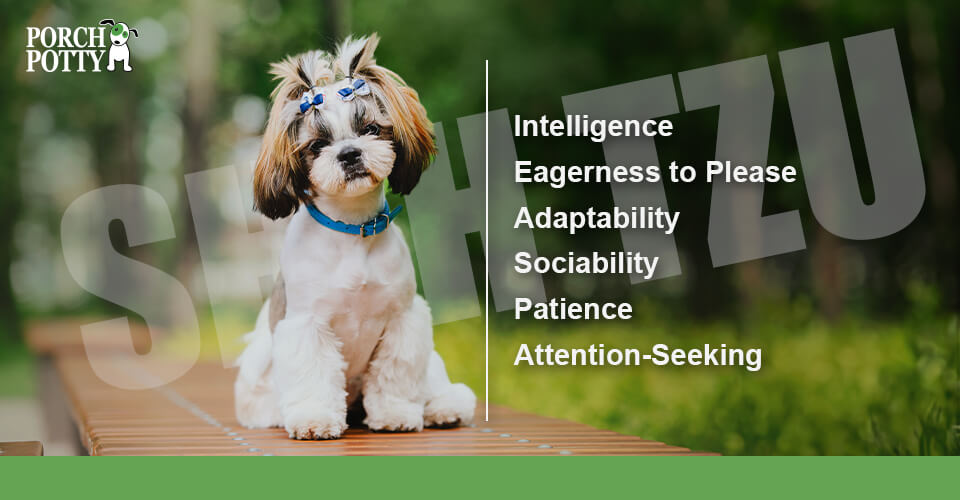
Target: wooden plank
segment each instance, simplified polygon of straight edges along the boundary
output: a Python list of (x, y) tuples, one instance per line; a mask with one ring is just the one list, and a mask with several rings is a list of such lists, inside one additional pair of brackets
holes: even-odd
[(43, 456), (43, 448), (42, 443), (35, 441), (25, 441), (23, 442), (0, 442), (0, 457), (7, 456)]
[[(523, 413), (492, 404), (490, 421), (452, 429), (430, 429), (416, 433), (376, 433), (363, 428), (350, 428), (341, 439), (328, 441), (299, 441), (290, 439), (282, 429), (244, 429), (235, 419), (233, 405), (233, 382), (236, 370), (223, 368), (217, 363), (200, 363), (174, 382), (154, 389), (126, 390), (110, 386), (98, 378), (86, 356), (60, 355), (56, 360), (84, 444), (91, 455), (664, 455), (700, 455), (690, 449), (597, 429), (581, 424)], [(149, 380), (152, 374), (126, 357), (96, 357), (97, 366), (110, 365), (110, 369), (129, 372), (131, 379)]]
[(107, 352), (127, 352), (132, 344), (137, 353), (147, 353), (151, 345), (150, 331), (143, 323), (129, 322), (126, 329), (120, 322), (101, 325), (97, 328), (89, 331), (85, 338), (81, 333), (81, 326), (102, 321), (102, 318), (71, 317), (58, 320), (45, 320), (28, 323), (25, 329), (25, 337), (27, 345), (35, 354), (42, 356), (50, 356), (60, 353)]

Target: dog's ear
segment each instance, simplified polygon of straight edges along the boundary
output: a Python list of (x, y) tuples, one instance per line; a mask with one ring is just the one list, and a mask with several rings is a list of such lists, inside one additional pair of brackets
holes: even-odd
[(396, 156), (395, 164), (388, 178), (390, 188), (395, 194), (408, 195), (418, 183), (422, 173), (430, 164), (436, 152), (432, 124), (429, 120), (415, 90), (409, 87), (394, 83), (387, 84), (385, 105), (393, 123), (394, 131), (394, 148)]
[(310, 185), (308, 168), (303, 164), (301, 154), (297, 147), (297, 136), (302, 118), (299, 108), (299, 99), (303, 92), (315, 85), (325, 85), (332, 77), (329, 64), (321, 51), (313, 51), (286, 58), (282, 61), (271, 65), (271, 72), (279, 82), (272, 93), (273, 103), (257, 161), (254, 179), (254, 194), (255, 208), (269, 218), (276, 219), (288, 216), (303, 202), (308, 202)]
[(115, 25), (115, 21), (112, 19), (104, 19), (99, 22), (99, 25), (108, 25), (112, 26)]
[(255, 208), (270, 219), (278, 219), (290, 215), (307, 196), (305, 191), (309, 189), (309, 179), (295, 145), (296, 125), (283, 123), (278, 117), (282, 112), (277, 110), (278, 106), (276, 102), (264, 134), (261, 149), (257, 160), (253, 183)]
[(138, 30), (133, 28), (130, 28), (129, 30), (135, 37), (139, 37)]
[(374, 53), (379, 41), (379, 36), (375, 33), (368, 37), (356, 39), (348, 38), (339, 48), (336, 59), (336, 70), (344, 75), (367, 80), (371, 85), (373, 95), (389, 116), (393, 124), (394, 149), (396, 156), (394, 167), (388, 178), (391, 190), (395, 193), (404, 195), (409, 194), (418, 182), (422, 173), (430, 163), (436, 151), (432, 126), (415, 90), (411, 88), (394, 72), (376, 64)]

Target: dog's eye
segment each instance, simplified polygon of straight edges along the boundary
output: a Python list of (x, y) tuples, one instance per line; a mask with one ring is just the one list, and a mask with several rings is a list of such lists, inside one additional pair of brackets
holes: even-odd
[(363, 128), (362, 135), (379, 135), (381, 130), (379, 125), (372, 123)]
[(318, 154), (322, 149), (328, 145), (328, 141), (320, 139), (318, 139), (311, 142), (308, 147), (311, 152)]

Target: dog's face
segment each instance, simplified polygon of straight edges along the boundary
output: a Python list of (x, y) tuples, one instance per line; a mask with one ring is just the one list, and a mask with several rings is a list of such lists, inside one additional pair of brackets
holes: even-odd
[(379, 189), (386, 179), (394, 193), (408, 194), (416, 184), (435, 151), (431, 125), (415, 91), (407, 86), (394, 72), (375, 64), (373, 54), (379, 39), (375, 35), (358, 40), (346, 39), (334, 56), (317, 50), (288, 58), (272, 66), (272, 72), (280, 81), (273, 94), (273, 103), (255, 173), (254, 188), (256, 208), (265, 215), (274, 219), (287, 216), (301, 204), (320, 194), (335, 197), (353, 197)]
[(301, 159), (305, 164), (313, 188), (327, 195), (358, 195), (377, 189), (393, 170), (396, 160), (393, 123), (389, 115), (378, 104), (372, 96), (357, 96), (347, 102), (339, 97), (338, 91), (353, 82), (345, 79), (316, 90), (324, 96), (323, 104), (313, 106), (304, 113), (298, 135), (296, 148), (302, 151)]
[(111, 44), (115, 46), (121, 46), (127, 43), (130, 32), (127, 25), (123, 22), (114, 24), (110, 31)]

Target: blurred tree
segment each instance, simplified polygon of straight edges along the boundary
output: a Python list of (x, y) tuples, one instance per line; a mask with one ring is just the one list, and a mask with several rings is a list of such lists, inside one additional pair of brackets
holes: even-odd
[[(177, 114), (182, 126), (183, 159), (174, 167), (179, 197), (169, 199), (177, 214), (176, 241), (149, 246), (166, 250), (168, 267), (187, 282), (195, 275), (196, 244), (190, 207), (186, 206), (181, 174), (237, 162), (237, 145), (255, 132), (235, 126), (234, 103), (241, 96), (265, 101), (273, 84), (266, 72), (269, 63), (289, 54), (315, 48), (328, 48), (345, 34), (379, 32), (383, 39), (377, 59), (400, 73), (419, 93), (433, 120), (444, 123), (452, 163), (461, 187), (467, 184), (455, 120), (483, 110), (483, 60), (490, 59), (491, 106), (524, 116), (562, 116), (561, 96), (767, 53), (777, 94), (770, 140), (770, 162), (800, 165), (776, 51), (830, 41), (859, 171), (864, 172), (865, 160), (841, 41), (844, 37), (894, 27), (898, 37), (928, 182), (928, 204), (908, 229), (879, 241), (856, 243), (825, 236), (809, 209), (804, 186), (772, 187), (764, 193), (764, 212), (799, 209), (807, 238), (808, 251), (714, 269), (706, 242), (706, 223), (710, 208), (709, 185), (667, 186), (670, 207), (684, 213), (675, 238), (683, 255), (683, 278), (634, 286), (617, 276), (592, 279), (587, 294), (599, 301), (641, 295), (685, 316), (745, 315), (771, 297), (814, 299), (826, 317), (860, 312), (893, 314), (911, 280), (932, 283), (950, 311), (957, 309), (957, 188), (958, 126), (950, 118), (959, 103), (949, 90), (957, 88), (955, 3), (937, 0), (881, 3), (772, 1), (760, 3), (707, 0), (680, 9), (674, 2), (613, 0), (585, 15), (581, 3), (547, 1), (467, 3), (437, 1), (416, 4), (403, 0), (221, 0), (214, 2), (188, 0), (167, 4), (52, 0), (27, 6), (8, 0), (3, 66), (17, 76), (23, 56), (23, 17), (42, 11), (35, 24), (94, 22), (106, 13), (128, 20), (152, 19), (169, 31), (167, 49), (129, 74), (32, 74), (18, 91), (15, 78), (4, 82), (2, 121), (14, 132), (3, 138), (3, 189), (15, 190), (20, 125), (24, 104), (68, 102), (71, 106), (51, 106), (56, 132), (89, 142), (98, 185), (145, 182), (153, 173), (144, 157), (148, 126), (159, 111)], [(675, 140), (656, 141), (661, 160), (700, 164), (715, 153), (717, 111), (704, 110), (671, 116), (680, 131)], [(581, 141), (517, 139), (518, 155), (545, 164), (590, 164), (603, 161), (602, 147)], [(529, 185), (524, 188), (532, 207), (554, 206), (559, 209), (608, 208), (612, 202), (609, 186), (594, 185), (558, 190)], [(619, 235), (609, 232), (572, 237), (543, 230), (535, 235), (542, 253), (620, 249)], [(47, 229), (55, 238), (61, 207), (45, 207)], [(545, 276), (549, 293), (566, 294), (567, 283), (553, 276)], [(1, 197), (8, 214), (16, 214), (16, 191)], [(9, 216), (3, 245), (9, 249), (13, 218)], [(122, 229), (111, 227), (114, 242), (122, 243)], [(11, 255), (0, 254), (6, 276)]]
[(22, 98), (24, 94), (19, 68), (22, 58), (22, 30), (31, 11), (23, 2), (4, 1), (0, 8), (4, 13), (0, 21), (0, 70), (5, 77), (0, 79), (0, 95), (4, 100), (4, 106), (0, 113), (0, 121), (4, 133), (0, 134), (0, 216), (0, 342), (18, 342), (20, 338), (20, 319), (11, 281), (11, 265), (13, 261), (15, 244), (14, 231), (20, 213), (21, 203), (19, 169), (19, 144), (22, 137), (22, 124), (25, 106)]
[(321, 46), (328, 46), (330, 41), (338, 41), (350, 34), (351, 20), (351, 0), (323, 0), (324, 9), (323, 22), (325, 40), (321, 40)]
[[(946, 308), (956, 311), (960, 308), (957, 259), (958, 244), (956, 227), (958, 213), (957, 198), (958, 183), (957, 168), (957, 126), (950, 109), (956, 106), (955, 92), (947, 92), (947, 88), (957, 90), (957, 74), (956, 55), (960, 50), (960, 40), (954, 27), (958, 14), (957, 2), (944, 2), (935, 7), (929, 3), (917, 2), (908, 5), (906, 14), (911, 30), (909, 46), (914, 68), (911, 82), (914, 87), (915, 121), (918, 131), (918, 141), (924, 156), (929, 189), (928, 196), (933, 213), (933, 230), (925, 237), (919, 234), (917, 238), (934, 254), (934, 263), (940, 270), (927, 278), (938, 283)], [(944, 58), (943, 53), (952, 56)]]
[[(185, 79), (185, 97), (180, 115), (183, 125), (184, 154), (183, 161), (183, 174), (188, 174), (211, 168), (208, 147), (210, 129), (214, 122), (215, 74), (218, 64), (218, 46), (217, 7), (216, 2), (197, 0), (186, 0), (184, 8), (191, 27), (182, 50)], [(204, 207), (192, 207), (183, 202), (180, 208), (180, 225), (177, 242), (178, 248), (175, 254), (178, 259), (177, 274), (182, 283), (192, 283), (194, 271), (199, 259), (196, 235), (191, 210), (202, 210)], [(186, 193), (181, 193), (181, 199), (186, 200)]]

